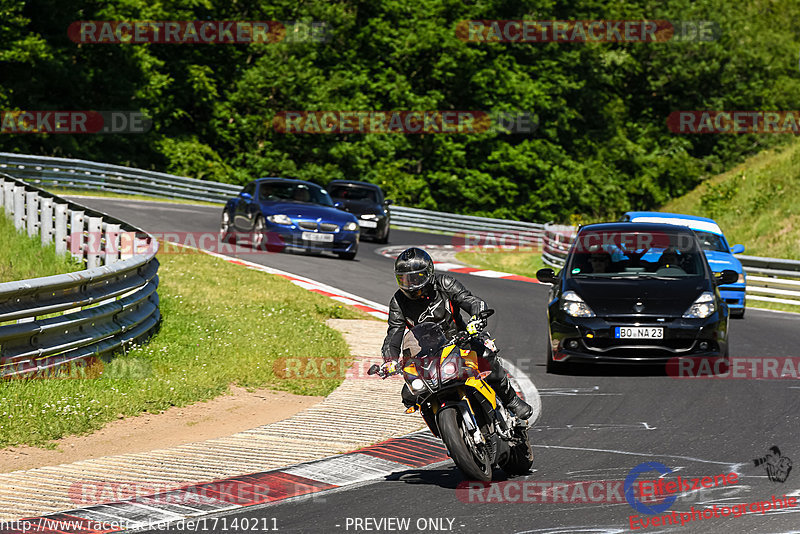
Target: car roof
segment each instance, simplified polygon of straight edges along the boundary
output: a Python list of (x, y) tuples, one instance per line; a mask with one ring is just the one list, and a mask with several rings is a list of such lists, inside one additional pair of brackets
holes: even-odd
[(606, 223), (596, 223), (583, 226), (578, 230), (579, 234), (588, 231), (630, 232), (631, 230), (638, 231), (665, 231), (687, 233), (694, 235), (688, 227), (664, 223), (642, 222), (608, 222)]
[(380, 188), (378, 185), (368, 182), (363, 181), (347, 180), (333, 180), (327, 184), (330, 185), (334, 185), (357, 186), (364, 186), (380, 190)]
[(676, 225), (689, 227), (693, 230), (705, 231), (719, 235), (724, 235), (720, 227), (713, 219), (691, 215), (661, 212), (635, 211), (629, 211), (624, 214), (629, 217), (631, 222), (661, 222)]
[(270, 181), (273, 182), (282, 182), (300, 184), (313, 185), (322, 188), (320, 185), (312, 182), (301, 180), (287, 178), (275, 177), (265, 177), (254, 180), (254, 182), (259, 183)]

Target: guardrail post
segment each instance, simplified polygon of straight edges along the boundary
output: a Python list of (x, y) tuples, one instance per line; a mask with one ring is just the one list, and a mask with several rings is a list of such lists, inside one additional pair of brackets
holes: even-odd
[(119, 260), (120, 254), (119, 240), (120, 236), (120, 224), (106, 224), (105, 241), (105, 259), (104, 264), (108, 265)]
[(88, 235), (86, 255), (87, 268), (89, 269), (99, 267), (101, 262), (102, 218), (98, 217), (88, 217)]
[(43, 246), (49, 245), (53, 238), (53, 200), (50, 198), (43, 198), (41, 201), (41, 241)]
[(24, 213), (25, 191), (23, 187), (19, 186), (15, 186), (13, 190), (14, 200), (14, 207), (13, 211), (14, 219), (14, 226), (18, 231), (22, 231), (24, 226)]
[(14, 205), (14, 195), (13, 197), (14, 182), (4, 181), (2, 187), (4, 192), (3, 205), (7, 216), (11, 217), (13, 213)]
[(38, 192), (26, 192), (26, 206), (27, 210), (26, 219), (27, 232), (29, 237), (32, 237), (37, 234), (39, 225), (38, 223), (39, 215), (38, 211), (39, 209), (39, 197)]
[(56, 204), (54, 209), (55, 215), (55, 236), (54, 234), (56, 253), (59, 254), (64, 254), (67, 250), (67, 204)]
[(136, 241), (136, 232), (121, 232), (119, 236), (119, 248), (120, 253), (119, 255), (121, 261), (132, 257), (135, 255)]
[(70, 222), (69, 247), (70, 251), (75, 258), (82, 260), (84, 257), (84, 238), (83, 234), (84, 224), (84, 211), (71, 211)]

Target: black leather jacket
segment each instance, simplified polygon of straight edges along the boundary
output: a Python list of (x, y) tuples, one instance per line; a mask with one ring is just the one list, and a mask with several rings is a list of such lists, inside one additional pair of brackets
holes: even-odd
[(450, 337), (466, 327), (459, 311), (465, 310), (471, 317), (488, 308), (486, 302), (472, 294), (458, 281), (450, 275), (435, 273), (433, 286), (426, 295), (416, 300), (410, 299), (400, 290), (395, 293), (389, 305), (388, 330), (382, 349), (382, 356), (384, 361), (396, 360), (399, 358), (402, 341), (405, 330), (423, 322), (436, 322), (440, 324), (446, 336)]

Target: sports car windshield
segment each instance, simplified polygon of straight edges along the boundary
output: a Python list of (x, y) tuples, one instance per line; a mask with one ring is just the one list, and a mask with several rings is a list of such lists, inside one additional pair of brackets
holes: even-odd
[(265, 182), (260, 185), (259, 196), (259, 200), (264, 201), (286, 201), (303, 202), (333, 207), (333, 201), (325, 190), (317, 186), (309, 184), (298, 184), (287, 182)]
[(567, 275), (576, 278), (642, 278), (671, 279), (703, 276), (704, 272), (700, 250), (695, 239), (689, 233), (653, 232), (637, 232), (589, 231), (578, 236), (567, 266)]
[(722, 236), (709, 232), (693, 230), (697, 237), (703, 250), (723, 252), (730, 253), (729, 247)]

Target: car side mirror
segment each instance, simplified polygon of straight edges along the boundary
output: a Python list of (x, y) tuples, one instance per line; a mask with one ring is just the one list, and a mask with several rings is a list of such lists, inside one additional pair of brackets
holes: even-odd
[(734, 254), (739, 254), (744, 252), (745, 250), (745, 246), (741, 244), (735, 244), (731, 249), (731, 253)]
[(549, 268), (544, 268), (536, 271), (536, 277), (539, 282), (549, 284), (553, 284), (555, 281), (555, 273), (553, 269)]
[(715, 276), (715, 283), (717, 286), (721, 285), (725, 285), (737, 282), (739, 275), (736, 271), (728, 269), (724, 269), (719, 275)]
[(384, 204), (388, 206), (389, 205), (393, 204), (393, 201), (390, 199), (385, 199), (384, 202)]
[(336, 201), (335, 203), (334, 201), (334, 207), (341, 210), (344, 209), (345, 204), (344, 203), (340, 201)]
[(239, 195), (242, 199), (247, 201), (251, 201), (253, 198), (251, 194), (246, 192), (241, 192)]

